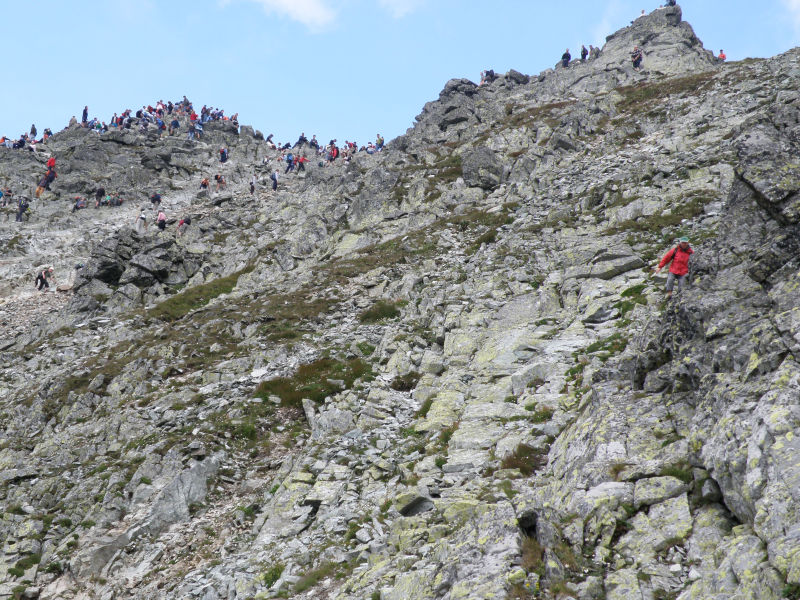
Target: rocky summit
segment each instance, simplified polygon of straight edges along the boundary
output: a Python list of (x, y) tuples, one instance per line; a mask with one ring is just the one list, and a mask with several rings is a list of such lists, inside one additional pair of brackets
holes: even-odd
[[(305, 172), (281, 175), (275, 193), (268, 178), (281, 159), (259, 132), (227, 122), (210, 122), (199, 141), (131, 129), (100, 134), (77, 126), (58, 133), (35, 152), (0, 148), (0, 184), (29, 194), (52, 154), (60, 176), (32, 207), (29, 221), (2, 220), (0, 379), (0, 598), (236, 600), (278, 598), (377, 600), (443, 599), (708, 600), (800, 598), (800, 165), (800, 49), (765, 60), (721, 63), (706, 51), (677, 6), (656, 10), (609, 37), (599, 56), (530, 76), (514, 70), (481, 87), (465, 79), (451, 80), (406, 133), (378, 152), (323, 166), (312, 156)], [(682, 235), (693, 247), (688, 288), (666, 299), (663, 276), (652, 270)], [(170, 220), (166, 230), (133, 228), (140, 210), (157, 190)], [(71, 211), (74, 195), (88, 195), (98, 186), (121, 191), (124, 205)], [(35, 272), (53, 265), (57, 284), (46, 293), (33, 290)], [(199, 190), (201, 177), (224, 174), (228, 188)], [(630, 65), (633, 45), (645, 50), (641, 71)], [(222, 145), (231, 159), (219, 164)]]

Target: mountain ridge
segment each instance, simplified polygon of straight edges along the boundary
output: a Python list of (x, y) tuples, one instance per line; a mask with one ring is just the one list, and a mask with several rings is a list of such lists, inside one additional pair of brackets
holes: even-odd
[[(797, 311), (799, 170), (792, 160), (800, 117), (798, 49), (769, 60), (720, 64), (706, 52), (676, 7), (657, 10), (610, 37), (598, 59), (530, 77), (512, 71), (487, 86), (452, 79), (407, 132), (377, 154), (283, 178), (278, 193), (245, 189), (254, 171), (265, 184), (278, 159), (252, 129), (213, 124), (200, 144), (76, 130), (54, 137), (63, 171), (53, 188), (84, 194), (113, 163), (143, 201), (151, 189), (161, 189), (171, 216), (193, 215), (182, 236), (115, 226), (122, 216), (132, 225), (139, 205), (115, 212), (69, 214), (55, 194), (44, 197), (27, 229), (0, 230), (6, 249), (15, 234), (15, 263), (1, 265), (7, 298), (21, 298), (31, 267), (57, 252), (59, 273), (80, 259), (65, 308), (34, 314), (33, 325), (2, 342), (0, 469), (3, 510), (0, 597), (81, 598), (492, 598), (794, 598), (799, 586), (796, 445), (800, 418)], [(678, 235), (689, 235), (695, 248), (690, 289), (667, 302), (651, 268)], [(6, 152), (1, 167), (32, 178), (42, 164)], [(225, 191), (199, 194), (197, 177), (219, 170), (230, 180)], [(633, 71), (628, 54), (635, 43), (645, 46), (644, 71)], [(231, 148), (229, 165), (216, 162), (219, 144)]]

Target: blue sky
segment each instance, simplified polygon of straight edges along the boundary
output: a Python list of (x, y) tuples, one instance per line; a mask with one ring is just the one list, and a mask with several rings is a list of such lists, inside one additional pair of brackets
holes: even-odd
[[(556, 62), (566, 46), (577, 51), (581, 43), (602, 45), (605, 36), (626, 25), (642, 11), (657, 8), (659, 0), (573, 0), (565, 3), (542, 0), (165, 0), (0, 0), (4, 24), (2, 84), (0, 95), (0, 135), (17, 136), (34, 122), (41, 133), (44, 127), (59, 130), (88, 103), (91, 115), (108, 121), (113, 112), (186, 95), (197, 104), (218, 107), (282, 141), (294, 141), (301, 131), (326, 141), (331, 138), (356, 140), (362, 145), (381, 132), (388, 140), (405, 132), (427, 101), (434, 100), (448, 79), (461, 76), (477, 81), (482, 68), (538, 73)], [(799, 44), (800, 36), (800, 0), (763, 0), (760, 4), (741, 0), (701, 0), (681, 3), (686, 19), (706, 46), (716, 52), (724, 48), (730, 60), (773, 56)]]

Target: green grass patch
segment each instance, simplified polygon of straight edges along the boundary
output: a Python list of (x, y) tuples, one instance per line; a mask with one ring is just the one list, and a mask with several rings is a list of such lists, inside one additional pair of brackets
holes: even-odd
[(507, 456), (501, 461), (501, 469), (517, 469), (521, 472), (523, 476), (528, 477), (532, 475), (538, 470), (547, 464), (547, 454), (541, 450), (533, 448), (525, 444), (519, 444), (513, 453)]
[(669, 96), (686, 94), (694, 96), (700, 94), (706, 88), (713, 76), (713, 72), (707, 72), (654, 82), (646, 82), (628, 86), (619, 87), (616, 91), (620, 93), (623, 98), (617, 105), (617, 109), (621, 112), (638, 112), (648, 107), (653, 103), (662, 101)]
[(418, 419), (422, 419), (426, 418), (432, 406), (433, 402), (433, 398), (428, 398), (424, 402), (420, 408), (417, 412), (416, 416)]
[(292, 377), (279, 377), (263, 382), (256, 387), (255, 396), (266, 400), (273, 395), (281, 398), (281, 406), (288, 407), (302, 408), (302, 399), (307, 398), (317, 403), (322, 402), (325, 398), (343, 390), (351, 388), (356, 380), (363, 377), (369, 377), (373, 374), (370, 365), (359, 358), (344, 362), (331, 358), (322, 358), (313, 362), (300, 366)]
[(294, 591), (297, 594), (304, 592), (316, 586), (320, 581), (333, 575), (336, 573), (336, 564), (328, 562), (323, 564), (302, 576), (300, 578), (295, 584)]
[(522, 543), (522, 551), (521, 566), (526, 572), (531, 573), (544, 574), (544, 562), (543, 564), (544, 549), (535, 537), (523, 536)]
[(188, 313), (204, 306), (220, 295), (230, 293), (236, 285), (240, 276), (253, 270), (255, 266), (249, 266), (228, 276), (195, 286), (173, 296), (146, 312), (148, 317), (170, 322), (179, 320)]
[(693, 474), (690, 468), (684, 466), (676, 465), (674, 466), (666, 467), (662, 470), (661, 475), (674, 477), (687, 484), (691, 483), (693, 480)]
[(608, 352), (612, 354), (616, 354), (624, 351), (628, 343), (628, 339), (624, 336), (622, 332), (617, 332), (608, 337), (590, 344), (585, 350), (586, 355), (598, 352)]
[(472, 255), (476, 253), (480, 248), (484, 244), (490, 244), (495, 242), (497, 238), (497, 229), (495, 228), (487, 231), (481, 235), (468, 247), (466, 251), (467, 255)]
[(529, 418), (530, 421), (534, 423), (544, 423), (552, 419), (554, 411), (551, 407), (545, 407), (541, 409), (534, 412)]
[(356, 346), (361, 354), (366, 357), (371, 356), (374, 352), (376, 348), (375, 346), (366, 342), (359, 342)]
[(790, 600), (800, 600), (800, 583), (787, 583), (783, 589), (782, 594), (783, 598)]
[(421, 377), (419, 373), (413, 371), (404, 375), (395, 377), (391, 382), (390, 387), (395, 390), (405, 392), (411, 391), (415, 388)]
[(373, 306), (360, 314), (359, 319), (361, 323), (374, 323), (398, 317), (401, 313), (401, 308), (407, 303), (403, 301), (389, 301), (381, 299), (376, 302)]

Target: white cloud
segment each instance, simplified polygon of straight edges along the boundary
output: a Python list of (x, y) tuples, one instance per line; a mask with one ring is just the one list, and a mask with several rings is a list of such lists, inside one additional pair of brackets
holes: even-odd
[(790, 17), (793, 21), (796, 28), (800, 28), (800, 0), (782, 0), (782, 3), (788, 12)]
[(605, 5), (603, 14), (593, 29), (591, 34), (594, 44), (602, 48), (605, 43), (605, 38), (619, 28), (623, 18), (623, 11), (621, 6), (619, 0), (613, 0)]
[[(267, 14), (278, 14), (301, 23), (310, 29), (316, 31), (320, 30), (331, 24), (335, 19), (336, 13), (328, 4), (329, 0), (248, 0), (261, 6)], [(223, 6), (228, 4), (235, 0), (220, 0)]]
[(394, 18), (401, 18), (417, 9), (424, 4), (426, 0), (379, 0), (380, 5), (391, 13)]

